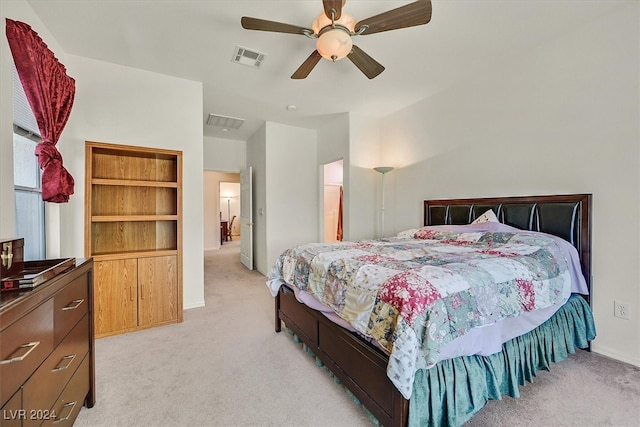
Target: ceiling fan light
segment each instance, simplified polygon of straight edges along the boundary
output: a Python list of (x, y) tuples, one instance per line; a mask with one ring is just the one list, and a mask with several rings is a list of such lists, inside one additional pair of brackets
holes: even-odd
[(317, 41), (316, 47), (321, 56), (328, 60), (335, 61), (342, 59), (350, 53), (352, 49), (352, 40), (350, 35), (342, 29), (337, 28), (335, 29), (331, 29), (326, 31), (321, 34)]

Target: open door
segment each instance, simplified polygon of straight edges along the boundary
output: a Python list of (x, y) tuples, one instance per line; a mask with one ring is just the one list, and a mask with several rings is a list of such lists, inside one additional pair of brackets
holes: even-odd
[(328, 163), (323, 166), (324, 191), (323, 200), (324, 226), (324, 242), (334, 242), (343, 240), (343, 159), (334, 162)]
[(240, 194), (241, 199), (240, 208), (240, 232), (241, 236), (240, 245), (240, 253), (241, 263), (250, 270), (253, 270), (253, 239), (252, 196), (252, 168), (251, 165), (248, 169), (242, 170), (240, 174)]

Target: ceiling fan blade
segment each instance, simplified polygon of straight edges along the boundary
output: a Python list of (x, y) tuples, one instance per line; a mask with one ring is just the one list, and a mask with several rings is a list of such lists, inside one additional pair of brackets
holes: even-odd
[(295, 25), (266, 20), (257, 18), (245, 17), (241, 17), (241, 26), (246, 29), (253, 30), (267, 31), (283, 33), (298, 34), (304, 35), (306, 33), (313, 34), (313, 30)]
[(355, 26), (355, 33), (365, 25), (369, 27), (360, 34), (365, 35), (391, 30), (426, 24), (430, 21), (432, 12), (431, 0), (420, 0), (360, 21)]
[(335, 10), (335, 15), (333, 19), (336, 20), (340, 19), (341, 15), (342, 8), (345, 4), (345, 0), (323, 0), (324, 10), (326, 16), (330, 19), (332, 19), (332, 9)]
[(291, 77), (291, 79), (302, 79), (306, 78), (313, 69), (315, 67), (322, 57), (316, 49), (302, 64), (294, 73)]
[(385, 67), (380, 64), (367, 54), (361, 49), (357, 46), (353, 44), (351, 53), (347, 56), (370, 80), (377, 76), (385, 70)]

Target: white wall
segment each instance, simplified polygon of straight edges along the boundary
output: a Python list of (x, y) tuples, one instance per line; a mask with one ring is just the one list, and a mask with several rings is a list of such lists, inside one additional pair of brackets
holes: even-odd
[(346, 201), (345, 206), (345, 220), (348, 225), (348, 229), (345, 228), (345, 240), (354, 240), (371, 239), (379, 236), (377, 225), (379, 218), (381, 189), (380, 184), (380, 175), (372, 169), (381, 165), (380, 148), (381, 142), (380, 135), (379, 120), (353, 113), (350, 115), (349, 132), (349, 165), (345, 167), (345, 189), (344, 196)]
[(268, 276), (276, 259), (285, 249), (298, 244), (318, 241), (318, 218), (320, 214), (318, 207), (318, 183), (316, 146), (317, 136), (314, 130), (267, 122), (247, 141), (247, 166), (253, 166), (253, 214), (254, 224), (253, 235), (255, 268), (261, 273)]
[[(584, 193), (593, 193), (593, 306), (598, 336), (593, 344), (594, 351), (640, 366), (640, 165), (639, 2), (630, 2), (628, 6), (519, 55), (497, 60), (494, 69), (388, 117), (381, 125), (382, 156), (399, 169), (389, 174), (392, 194), (387, 205), (394, 212), (386, 216), (395, 232), (422, 224), (422, 199), (485, 196)], [(630, 321), (613, 317), (613, 299), (630, 304)]]
[(77, 93), (73, 111), (65, 132), (65, 164), (76, 180), (76, 195), (69, 204), (61, 208), (62, 253), (66, 255), (81, 255), (83, 251), (84, 185), (84, 140), (139, 146), (179, 150), (183, 152), (183, 285), (184, 308), (189, 308), (204, 305), (203, 246), (203, 184), (202, 83), (167, 76), (76, 56), (68, 55), (66, 64), (70, 75), (76, 78)]
[(295, 245), (318, 241), (318, 219), (319, 215), (318, 198), (317, 149), (317, 131), (269, 122), (266, 126), (266, 204), (264, 213), (267, 217), (266, 228), (267, 249), (266, 265), (258, 266), (259, 271), (268, 274), (277, 257), (286, 249)]
[(239, 173), (242, 170), (246, 168), (246, 142), (242, 141), (208, 137), (204, 136), (204, 169), (214, 171)]

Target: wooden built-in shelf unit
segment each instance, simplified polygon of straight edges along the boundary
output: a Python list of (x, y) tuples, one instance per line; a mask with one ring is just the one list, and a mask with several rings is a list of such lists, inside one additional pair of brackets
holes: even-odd
[(111, 335), (183, 320), (182, 297), (182, 151), (129, 146), (86, 141), (85, 229), (85, 256), (94, 258), (95, 316), (96, 337)]

